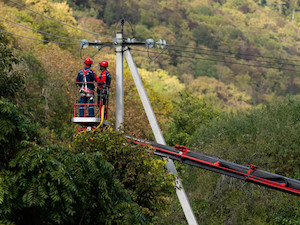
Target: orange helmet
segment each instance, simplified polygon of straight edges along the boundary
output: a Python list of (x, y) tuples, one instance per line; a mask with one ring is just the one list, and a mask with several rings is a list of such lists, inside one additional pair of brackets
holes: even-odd
[(106, 61), (101, 61), (99, 64), (99, 65), (104, 67), (108, 67), (108, 62)]
[(91, 66), (93, 62), (92, 61), (90, 58), (87, 58), (84, 63), (89, 66)]

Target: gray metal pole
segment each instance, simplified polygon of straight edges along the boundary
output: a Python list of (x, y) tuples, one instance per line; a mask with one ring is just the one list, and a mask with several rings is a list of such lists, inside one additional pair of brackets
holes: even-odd
[[(123, 74), (123, 50), (122, 43), (120, 46), (116, 47), (116, 129), (122, 128), (123, 127), (124, 117), (124, 93)], [(117, 33), (116, 36), (116, 41), (120, 40), (120, 44), (123, 38), (123, 34), (121, 33)]]
[[(137, 89), (144, 108), (153, 132), (157, 143), (162, 144), (166, 144), (157, 121), (151, 105), (139, 74), (129, 49), (125, 48), (124, 51), (125, 58), (127, 62), (131, 72)], [(192, 225), (196, 225), (198, 224), (195, 217), (181, 182), (177, 176), (176, 184), (180, 189), (176, 188), (176, 192), (185, 215), (187, 220), (188, 224)], [(177, 172), (174, 164), (172, 160), (168, 159), (166, 165), (167, 169), (172, 173), (176, 174)]]

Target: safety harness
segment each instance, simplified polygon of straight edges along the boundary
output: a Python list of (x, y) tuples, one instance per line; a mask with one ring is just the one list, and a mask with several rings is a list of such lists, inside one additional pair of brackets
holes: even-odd
[(82, 69), (83, 75), (84, 86), (83, 84), (79, 91), (80, 92), (80, 96), (83, 97), (93, 97), (94, 93), (93, 90), (88, 89), (87, 86), (87, 82), (86, 75), (90, 70), (90, 68), (86, 70), (83, 69), (85, 68)]

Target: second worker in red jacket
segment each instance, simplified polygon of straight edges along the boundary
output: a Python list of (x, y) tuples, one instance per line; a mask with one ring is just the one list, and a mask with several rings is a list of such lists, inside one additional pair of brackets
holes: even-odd
[(101, 61), (99, 64), (99, 68), (101, 71), (102, 72), (100, 76), (99, 77), (99, 81), (101, 88), (101, 96), (102, 97), (98, 98), (98, 104), (101, 99), (101, 101), (102, 105), (106, 105), (107, 103), (108, 98), (109, 94), (109, 89), (111, 82), (111, 76), (107, 69), (108, 65), (108, 62), (106, 61)]
[(102, 72), (100, 76), (99, 75), (100, 83), (107, 86), (110, 86), (111, 78), (110, 74), (107, 69), (108, 65), (108, 62), (106, 61), (101, 61), (99, 64), (99, 68), (101, 71)]

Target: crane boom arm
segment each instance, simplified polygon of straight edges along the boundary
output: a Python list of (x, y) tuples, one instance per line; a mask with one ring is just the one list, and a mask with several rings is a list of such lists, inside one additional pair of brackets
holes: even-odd
[(153, 142), (132, 138), (127, 136), (127, 138), (134, 144), (142, 145), (146, 146), (153, 147), (155, 150), (154, 154), (163, 157), (167, 157), (171, 159), (179, 161), (183, 163), (198, 167), (204, 169), (215, 172), (230, 176), (250, 182), (256, 184), (281, 191), (300, 196), (300, 181), (279, 175), (261, 170), (257, 169), (255, 165), (249, 164), (251, 165), (244, 166), (226, 161), (199, 153), (190, 151), (186, 146), (175, 145), (175, 148), (165, 145), (160, 144)]

